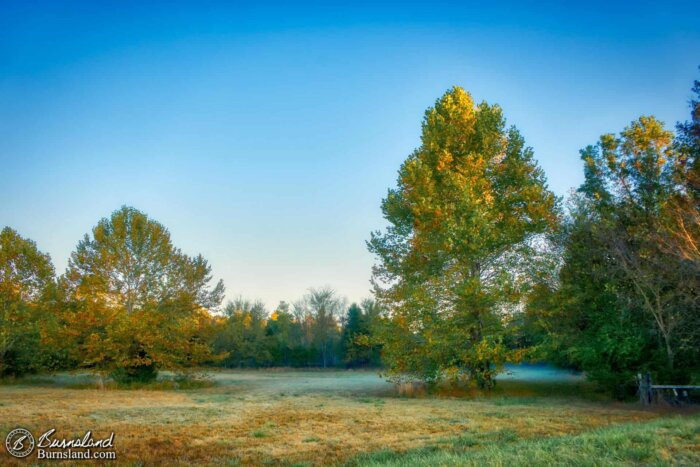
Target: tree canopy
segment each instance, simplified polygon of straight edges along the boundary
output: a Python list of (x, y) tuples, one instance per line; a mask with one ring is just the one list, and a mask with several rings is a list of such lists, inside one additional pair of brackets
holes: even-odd
[(24, 238), (11, 228), (5, 227), (0, 233), (0, 376), (19, 375), (39, 369), (46, 360), (46, 355), (40, 351), (40, 329), (39, 324), (46, 313), (45, 303), (54, 279), (54, 269), (49, 256), (39, 251), (33, 241)]
[(206, 360), (211, 357), (204, 334), (209, 323), (209, 311), (217, 310), (223, 298), (224, 287), (221, 281), (211, 287), (211, 268), (203, 256), (189, 257), (173, 246), (167, 229), (134, 208), (122, 207), (107, 218), (102, 219), (78, 245), (70, 259), (68, 269), (62, 281), (69, 305), (62, 310), (63, 334), (81, 366), (114, 373), (125, 378), (153, 378), (158, 368), (183, 368)]
[(447, 374), (455, 376), (465, 371), (482, 386), (491, 387), (493, 374), (507, 358), (503, 344), (504, 324), (510, 306), (516, 304), (521, 289), (522, 271), (534, 237), (547, 232), (557, 221), (557, 199), (547, 188), (544, 175), (517, 129), (507, 126), (500, 107), (483, 103), (475, 105), (470, 95), (458, 86), (445, 93), (426, 113), (422, 128), (421, 146), (401, 165), (397, 185), (382, 202), (382, 210), (390, 225), (384, 233), (374, 232), (368, 246), (380, 259), (374, 270), (376, 293), (389, 309), (393, 326), (384, 348), (388, 364), (397, 372), (413, 374), (423, 379), (436, 380)]

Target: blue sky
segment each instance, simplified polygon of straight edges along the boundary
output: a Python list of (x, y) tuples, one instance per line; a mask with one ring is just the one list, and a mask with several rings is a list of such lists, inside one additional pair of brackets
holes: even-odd
[(618, 131), (639, 115), (652, 113), (670, 125), (687, 118), (691, 81), (700, 77), (700, 10), (694, 2), (595, 2), (505, 3), (487, 6), (480, 2), (321, 3), (147, 2), (0, 2), (0, 226), (9, 225), (50, 253), (60, 273), (78, 240), (99, 220), (124, 204), (139, 208), (169, 227), (176, 246), (191, 254), (201, 253), (211, 262), (216, 277), (225, 279), (229, 299), (239, 294), (264, 300), (270, 308), (280, 300), (295, 301), (311, 286), (330, 285), (353, 301), (368, 295), (372, 257), (364, 247), (370, 231), (383, 227), (379, 204), (404, 158), (418, 145), (422, 113), (448, 88), (456, 83), (471, 92), (475, 99), (498, 103), (532, 146), (554, 192), (563, 196), (583, 178), (577, 151), (605, 132)]

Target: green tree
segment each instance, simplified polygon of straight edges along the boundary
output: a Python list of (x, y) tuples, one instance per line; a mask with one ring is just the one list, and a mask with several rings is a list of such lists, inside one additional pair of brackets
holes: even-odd
[(595, 234), (615, 260), (609, 272), (615, 275), (617, 282), (627, 286), (619, 289), (619, 295), (652, 320), (666, 357), (666, 366), (670, 377), (676, 365), (676, 353), (684, 351), (686, 346), (677, 336), (688, 318), (695, 313), (699, 306), (697, 292), (700, 271), (692, 267), (692, 262), (664, 253), (660, 239), (666, 227), (665, 209), (673, 200), (678, 189), (687, 178), (687, 167), (683, 155), (674, 148), (672, 133), (664, 129), (662, 124), (652, 117), (641, 117), (624, 130), (619, 137), (603, 134), (597, 146), (590, 146), (581, 152), (585, 165), (585, 181), (580, 190), (593, 206)]
[[(585, 181), (575, 196), (561, 238), (563, 263), (556, 286), (539, 287), (528, 303), (527, 314), (552, 357), (557, 361), (584, 369), (589, 377), (620, 397), (628, 396), (634, 387), (634, 374), (651, 370), (656, 379), (677, 382), (687, 381), (698, 366), (698, 340), (700, 271), (683, 243), (677, 243), (675, 218), (680, 200), (692, 198), (693, 160), (688, 155), (687, 140), (679, 142), (654, 117), (641, 117), (618, 135), (603, 135), (598, 143), (581, 151), (584, 164)], [(697, 233), (687, 237), (697, 239)]]
[(471, 96), (461, 88), (455, 87), (446, 93), (426, 113), (422, 128), (421, 146), (405, 161), (399, 172), (398, 187), (390, 190), (382, 205), (383, 212), (390, 225), (385, 233), (375, 232), (367, 245), (381, 260), (374, 270), (377, 297), (390, 309), (391, 332), (385, 333), (384, 354), (390, 369), (398, 373), (408, 373), (427, 380), (466, 374), (484, 388), (494, 385), (493, 377), (507, 358), (504, 344), (504, 317), (519, 304), (525, 260), (535, 244), (532, 240), (555, 226), (557, 199), (547, 189), (543, 172), (534, 161), (532, 151), (514, 127), (507, 128), (500, 107), (483, 103), (474, 106)]
[(46, 306), (47, 296), (54, 282), (54, 269), (49, 256), (39, 251), (33, 241), (23, 238), (11, 228), (5, 227), (0, 233), (0, 378), (8, 375), (15, 376), (39, 370), (46, 362), (49, 352), (41, 345), (41, 325), (49, 318)]
[(653, 325), (623, 298), (630, 294), (629, 284), (612, 272), (616, 267), (616, 261), (598, 230), (598, 221), (591, 205), (584, 196), (578, 195), (573, 198), (569, 216), (564, 224), (561, 240), (563, 248), (562, 264), (556, 285), (541, 284), (532, 291), (527, 304), (526, 315), (531, 329), (535, 330), (547, 358), (557, 364), (584, 370), (589, 378), (621, 399), (630, 393), (636, 373), (646, 369), (658, 357), (649, 332)]
[(366, 333), (363, 317), (362, 310), (356, 303), (352, 303), (347, 312), (344, 321), (341, 339), (341, 344), (344, 364), (351, 367), (367, 365), (368, 359), (364, 353), (364, 348), (356, 344), (355, 339)]
[(299, 355), (300, 351), (304, 353), (301, 347), (301, 326), (295, 320), (288, 303), (282, 301), (268, 319), (266, 325), (266, 334), (268, 337), (268, 343), (274, 366), (301, 366), (302, 362), (306, 362), (306, 356), (303, 356), (300, 362)]
[(223, 324), (223, 328), (218, 332), (214, 341), (214, 347), (215, 353), (226, 353), (227, 355), (221, 362), (228, 367), (254, 367), (269, 366), (272, 362), (272, 356), (270, 352), (266, 330), (267, 313), (264, 306), (261, 302), (253, 302), (239, 297), (232, 302), (229, 302), (223, 311), (227, 319)]
[(660, 242), (667, 253), (677, 256), (684, 260), (689, 261), (696, 270), (700, 270), (700, 81), (695, 81), (693, 89), (694, 97), (690, 102), (691, 112), (690, 120), (678, 124), (674, 148), (678, 153), (679, 166), (677, 172), (676, 181), (679, 188), (674, 193), (671, 200), (664, 208), (665, 224), (660, 236)]
[(338, 361), (337, 346), (339, 342), (340, 332), (338, 320), (344, 307), (344, 302), (331, 288), (323, 288), (319, 289), (310, 289), (308, 294), (295, 304), (295, 314), (304, 331), (306, 344), (315, 348), (318, 353), (320, 365), (324, 368), (335, 365)]
[(346, 366), (352, 367), (371, 366), (377, 366), (381, 365), (380, 350), (380, 343), (377, 338), (377, 334), (380, 328), (381, 309), (377, 302), (371, 299), (362, 300), (362, 306), (353, 303), (347, 311), (343, 326), (341, 341), (343, 360)]
[(148, 380), (155, 378), (158, 368), (182, 369), (198, 364), (211, 358), (206, 334), (211, 323), (210, 311), (217, 310), (222, 300), (224, 289), (222, 281), (210, 288), (211, 268), (202, 256), (189, 257), (173, 246), (169, 233), (165, 227), (134, 208), (123, 207), (102, 220), (92, 229), (92, 235), (86, 235), (71, 256), (67, 272), (62, 281), (68, 300), (61, 313), (63, 328), (59, 339), (66, 343), (81, 366), (112, 374), (115, 378)]

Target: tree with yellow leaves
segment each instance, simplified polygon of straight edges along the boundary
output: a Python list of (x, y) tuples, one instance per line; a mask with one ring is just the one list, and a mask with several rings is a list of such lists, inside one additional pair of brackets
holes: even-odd
[(382, 203), (382, 210), (390, 225), (385, 232), (373, 232), (368, 247), (380, 260), (373, 270), (376, 295), (390, 311), (389, 326), (384, 334), (384, 357), (391, 371), (433, 381), (447, 377), (468, 377), (482, 387), (490, 388), (495, 384), (493, 378), (508, 357), (504, 342), (504, 325), (510, 313), (517, 309), (534, 239), (552, 228), (557, 222), (557, 199), (547, 188), (544, 175), (534, 160), (532, 150), (525, 146), (524, 139), (514, 127), (507, 128), (500, 106), (483, 103), (475, 105), (470, 95), (460, 87), (454, 87), (446, 93), (426, 112), (422, 127), (421, 145), (403, 164), (399, 172), (397, 188), (391, 189)]
[[(639, 320), (648, 320), (657, 337), (666, 365), (652, 365), (668, 378), (685, 379), (698, 342), (698, 290), (700, 271), (691, 250), (684, 251), (674, 235), (677, 231), (672, 213), (679, 200), (693, 198), (691, 181), (697, 166), (674, 143), (674, 135), (653, 117), (644, 116), (634, 121), (617, 136), (612, 134), (603, 135), (597, 145), (588, 147), (582, 151), (586, 179), (580, 190), (589, 204), (590, 212), (588, 219), (594, 234), (614, 261), (607, 273), (618, 285), (618, 300), (625, 303), (625, 308), (636, 312)], [(689, 229), (685, 231), (688, 239), (697, 243), (697, 230)], [(678, 364), (679, 357), (683, 363), (679, 371)]]
[(23, 238), (11, 228), (5, 227), (0, 233), (0, 376), (17, 376), (40, 369), (48, 356), (42, 349), (40, 340), (41, 324), (47, 316), (46, 306), (47, 296), (54, 281), (54, 269), (49, 256), (39, 251), (33, 241)]
[(66, 303), (59, 305), (60, 331), (56, 333), (58, 344), (63, 344), (82, 367), (90, 368), (123, 381), (147, 381), (155, 378), (159, 369), (181, 369), (196, 365), (210, 358), (208, 330), (211, 324), (211, 312), (219, 307), (223, 297), (224, 287), (221, 281), (211, 288), (211, 268), (202, 256), (189, 257), (173, 246), (167, 228), (134, 208), (123, 207), (102, 220), (92, 229), (92, 235), (86, 235), (71, 256), (68, 269), (61, 281), (66, 297)]

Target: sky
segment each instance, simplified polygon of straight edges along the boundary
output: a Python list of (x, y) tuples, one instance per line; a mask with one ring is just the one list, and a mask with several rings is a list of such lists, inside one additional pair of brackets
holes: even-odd
[(385, 227), (379, 203), (396, 181), (398, 166), (420, 143), (420, 126), (425, 110), (452, 85), (463, 86), (477, 100), (500, 104), (509, 123), (518, 127), (546, 173), (551, 190), (563, 197), (583, 180), (578, 151), (604, 133), (618, 132), (640, 115), (654, 114), (670, 127), (687, 117), (692, 80), (700, 78), (700, 10), (694, 2), (474, 2), (267, 2), (24, 2), (0, 0), (0, 227), (8, 225), (49, 253), (60, 274), (79, 240), (101, 219), (123, 205), (136, 207), (169, 228), (174, 244), (190, 255), (201, 253), (226, 285), (228, 300), (240, 295), (274, 306), (281, 300), (295, 301), (311, 287), (330, 286), (352, 301), (369, 296), (372, 258), (365, 245), (371, 231)]

